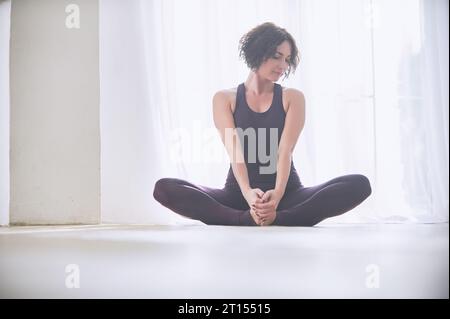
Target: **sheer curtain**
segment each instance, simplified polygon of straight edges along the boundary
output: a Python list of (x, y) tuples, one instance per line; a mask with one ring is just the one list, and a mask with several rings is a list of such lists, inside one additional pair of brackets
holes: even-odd
[(247, 0), (163, 0), (135, 1), (102, 0), (100, 17), (102, 146), (102, 222), (171, 224), (192, 222), (171, 212), (154, 201), (152, 194), (154, 182), (161, 177), (176, 177), (212, 187), (222, 187), (229, 167), (227, 157), (212, 120), (212, 96), (220, 89), (235, 87), (246, 80), (249, 71), (238, 55), (238, 41), (243, 34), (260, 23), (271, 21), (289, 31), (295, 38), (301, 54), (301, 61), (296, 73), (280, 85), (302, 89), (306, 98), (306, 123), (293, 157), (304, 186), (315, 185), (340, 175), (356, 173), (364, 174), (371, 180), (373, 193), (369, 199), (349, 213), (327, 222), (448, 222), (448, 2), (444, 0), (297, 0)]

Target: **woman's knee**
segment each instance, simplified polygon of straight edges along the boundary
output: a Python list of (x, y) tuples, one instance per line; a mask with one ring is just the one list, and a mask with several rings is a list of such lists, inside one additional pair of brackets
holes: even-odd
[(155, 184), (153, 194), (154, 199), (156, 200), (162, 204), (167, 204), (169, 201), (169, 196), (171, 187), (174, 183), (174, 179), (172, 178), (160, 178)]
[(363, 200), (370, 196), (372, 192), (370, 181), (367, 177), (361, 174), (356, 174), (352, 175), (352, 184), (356, 193), (361, 194), (361, 196)]

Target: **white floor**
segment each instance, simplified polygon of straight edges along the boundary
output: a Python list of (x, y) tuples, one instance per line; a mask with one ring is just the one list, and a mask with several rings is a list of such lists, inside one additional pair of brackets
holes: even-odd
[(0, 298), (263, 298), (449, 298), (449, 224), (406, 224), (360, 225), (339, 224), (309, 228), (293, 227), (147, 226), (112, 226), (0, 227)]

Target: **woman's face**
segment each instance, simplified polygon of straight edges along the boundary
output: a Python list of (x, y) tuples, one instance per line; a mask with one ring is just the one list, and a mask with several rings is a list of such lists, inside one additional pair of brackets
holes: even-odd
[(275, 82), (287, 71), (289, 65), (288, 62), (290, 57), (291, 49), (290, 45), (288, 41), (285, 41), (278, 46), (274, 55), (270, 57), (264, 62), (261, 65), (257, 71), (257, 73), (261, 76), (271, 80)]

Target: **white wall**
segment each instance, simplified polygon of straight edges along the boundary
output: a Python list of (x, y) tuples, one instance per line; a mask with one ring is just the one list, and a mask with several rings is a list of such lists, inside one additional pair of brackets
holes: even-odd
[[(98, 45), (98, 1), (86, 0), (63, 1), (57, 0), (22, 0), (12, 2), (11, 13), (10, 87), (11, 99), (11, 131), (10, 176), (11, 180), (10, 217), (11, 224), (47, 224), (100, 223), (100, 147)], [(80, 28), (66, 28), (66, 17), (71, 14), (65, 12), (67, 4), (77, 4), (80, 11)]]
[(0, 225), (7, 225), (9, 222), (9, 116), (9, 51), (10, 29), (10, 14), (11, 2), (9, 1), (0, 1), (0, 86)]

